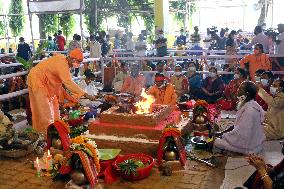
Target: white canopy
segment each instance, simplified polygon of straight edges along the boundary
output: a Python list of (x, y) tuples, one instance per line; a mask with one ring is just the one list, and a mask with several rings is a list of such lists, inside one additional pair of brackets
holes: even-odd
[(31, 1), (29, 0), (28, 2), (29, 12), (32, 13), (40, 14), (55, 13), (62, 13), (67, 12), (80, 13), (84, 11), (84, 1), (82, 0), (49, 0), (35, 1)]

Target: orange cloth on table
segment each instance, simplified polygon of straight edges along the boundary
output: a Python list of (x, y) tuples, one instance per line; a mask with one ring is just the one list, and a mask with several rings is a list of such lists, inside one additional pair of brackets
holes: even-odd
[(258, 56), (254, 54), (252, 54), (245, 56), (241, 61), (240, 59), (240, 64), (241, 68), (245, 68), (245, 63), (249, 62), (249, 73), (252, 81), (255, 81), (254, 76), (255, 72), (259, 69), (270, 70), (272, 69), (272, 66), (268, 56), (266, 54), (262, 53), (262, 54)]
[(72, 93), (75, 98), (79, 98), (86, 93), (76, 84), (72, 80), (69, 68), (68, 63), (65, 56), (58, 54), (48, 59), (41, 61), (36, 67), (32, 68), (28, 76), (28, 87), (29, 93), (30, 103), (32, 114), (32, 126), (36, 131), (46, 133), (47, 127), (57, 119), (59, 119), (59, 102), (58, 98), (62, 89), (63, 84)]
[(155, 102), (156, 104), (169, 105), (176, 105), (177, 103), (177, 95), (175, 91), (174, 86), (171, 84), (167, 84), (166, 88), (164, 89), (160, 89), (155, 85), (151, 86), (147, 92), (150, 96), (151, 95), (155, 97)]
[(127, 76), (124, 81), (121, 89), (120, 92), (124, 93), (128, 93), (136, 95), (140, 95), (142, 91), (142, 88), (145, 88), (146, 80), (144, 76), (140, 74), (135, 78), (134, 78), (131, 76)]

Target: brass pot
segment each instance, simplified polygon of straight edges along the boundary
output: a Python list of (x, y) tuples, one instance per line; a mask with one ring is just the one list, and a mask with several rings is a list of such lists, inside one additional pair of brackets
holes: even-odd
[(54, 149), (62, 150), (63, 148), (63, 146), (61, 140), (56, 138), (53, 138), (52, 141), (52, 147), (56, 148)]
[(88, 181), (87, 180), (83, 172), (79, 170), (76, 170), (72, 171), (70, 175), (72, 180), (75, 184), (79, 185), (79, 186), (84, 184)]
[(205, 119), (204, 116), (200, 115), (195, 118), (195, 123), (198, 124), (204, 124), (205, 123)]
[(177, 159), (177, 155), (175, 151), (171, 151), (167, 150), (164, 155), (166, 161), (175, 161)]

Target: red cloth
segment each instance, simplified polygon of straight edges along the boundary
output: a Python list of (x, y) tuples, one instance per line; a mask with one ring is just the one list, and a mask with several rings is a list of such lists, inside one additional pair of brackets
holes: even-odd
[(65, 38), (63, 36), (59, 35), (57, 37), (57, 47), (59, 51), (64, 51), (65, 42)]
[(166, 142), (166, 138), (169, 137), (173, 137), (177, 148), (178, 150), (180, 162), (182, 166), (184, 166), (186, 161), (186, 154), (185, 149), (181, 143), (180, 139), (179, 141), (180, 136), (181, 138), (180, 133), (173, 131), (167, 131), (169, 132), (165, 132), (159, 140), (159, 144), (158, 148), (157, 159), (158, 165), (161, 165), (164, 152), (164, 143)]
[[(69, 133), (66, 127), (62, 125), (63, 124), (59, 121), (55, 121), (54, 123), (48, 126), (47, 133), (49, 129), (50, 128), (54, 126), (57, 131), (59, 134), (60, 139), (62, 143), (63, 149), (64, 151), (68, 150), (71, 143), (71, 142), (70, 138)], [(53, 139), (49, 138), (48, 132), (47, 135), (47, 148), (48, 150), (51, 146), (52, 144), (52, 140)]]

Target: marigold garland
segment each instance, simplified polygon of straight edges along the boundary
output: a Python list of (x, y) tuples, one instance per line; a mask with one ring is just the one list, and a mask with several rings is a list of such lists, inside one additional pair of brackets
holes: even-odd
[[(81, 144), (83, 145), (92, 152), (93, 156), (93, 159), (98, 173), (99, 171), (100, 173), (100, 166), (99, 159), (99, 155), (97, 150), (96, 147), (89, 143), (87, 142), (91, 140), (81, 135), (79, 136), (78, 136), (72, 139), (71, 140), (72, 143)], [(92, 142), (94, 142), (93, 140)]]
[(85, 144), (86, 148), (87, 148), (92, 152), (94, 161), (97, 171), (98, 172), (100, 172), (100, 166), (98, 153), (96, 148), (91, 145), (92, 144), (87, 143)]

